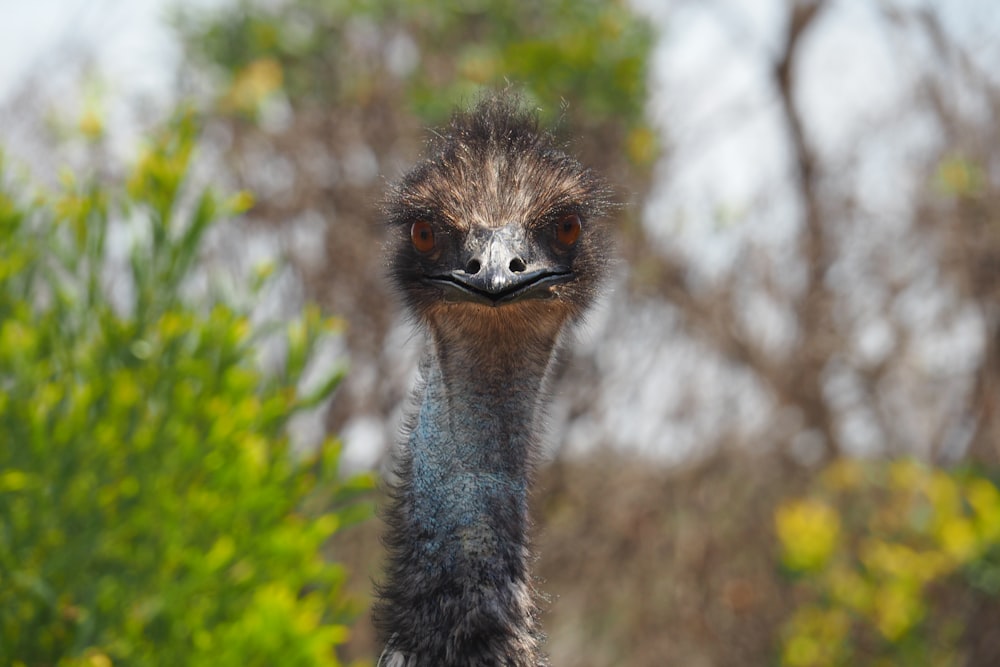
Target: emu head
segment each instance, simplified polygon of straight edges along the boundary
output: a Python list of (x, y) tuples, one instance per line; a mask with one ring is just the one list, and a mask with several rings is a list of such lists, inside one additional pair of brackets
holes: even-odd
[(609, 204), (609, 190), (601, 179), (559, 149), (550, 135), (539, 130), (536, 116), (523, 110), (518, 99), (503, 94), (482, 100), (472, 111), (456, 114), (442, 135), (431, 143), (427, 156), (392, 189), (385, 209), (390, 229), (389, 255), (394, 282), (412, 313), (434, 330), (457, 327), (466, 334), (496, 335), (501, 329), (511, 336), (528, 329), (557, 332), (566, 321), (578, 318), (589, 305), (608, 271), (612, 241), (603, 217)]

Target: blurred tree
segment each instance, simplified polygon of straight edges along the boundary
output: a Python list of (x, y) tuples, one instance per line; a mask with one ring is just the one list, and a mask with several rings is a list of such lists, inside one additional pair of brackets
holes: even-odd
[[(942, 137), (941, 144), (923, 165), (923, 175), (927, 186), (916, 205), (916, 228), (940, 246), (941, 272), (980, 320), (983, 345), (973, 380), (955, 422), (968, 440), (968, 454), (977, 461), (992, 466), (1000, 466), (1000, 310), (997, 305), (1000, 294), (1000, 172), (996, 148), (1000, 143), (1000, 83), (993, 72), (978, 66), (968, 52), (968, 47), (951, 37), (937, 12), (896, 12), (891, 15), (898, 27), (925, 36), (936, 58), (945, 66), (941, 69), (929, 69), (922, 73), (920, 85), (928, 107), (932, 109)], [(976, 100), (976, 106), (970, 107), (953, 93), (957, 80), (967, 95)]]
[[(914, 82), (885, 81), (899, 99), (880, 121), (842, 118), (837, 127), (858, 121), (859, 133), (830, 142), (808, 102), (831, 73), (810, 62), (813, 47), (832, 33), (825, 28), (844, 18), (842, 4), (823, 0), (798, 0), (783, 7), (777, 51), (747, 49), (747, 57), (758, 56), (769, 122), (776, 123), (782, 140), (761, 150), (784, 157), (779, 177), (751, 196), (744, 212), (729, 224), (732, 261), (713, 273), (679, 244), (656, 243), (653, 235), (635, 234), (642, 241), (633, 254), (632, 289), (658, 306), (669, 302), (669, 315), (680, 324), (677, 338), (690, 340), (711, 375), (722, 365), (728, 381), (748, 380), (755, 398), (761, 430), (727, 419), (698, 446), (702, 453), (726, 440), (771, 444), (795, 463), (816, 464), (845, 453), (922, 454), (944, 463), (972, 452), (980, 461), (997, 464), (1000, 338), (995, 300), (998, 271), (996, 124), (1000, 84), (970, 56), (970, 47), (943, 25), (943, 13), (931, 8), (907, 9), (890, 2), (864, 11), (863, 17), (886, 30), (887, 61)], [(726, 382), (715, 381), (706, 397), (681, 403), (689, 420), (712, 411)], [(720, 2), (707, 9), (723, 25), (737, 25), (742, 15)], [(792, 224), (780, 241), (761, 241), (773, 215)], [(884, 166), (880, 156), (893, 151), (920, 156)], [(694, 150), (709, 152), (714, 137), (703, 137)], [(951, 351), (948, 361), (930, 351), (941, 346)], [(907, 185), (886, 189), (883, 178)], [(660, 191), (669, 192), (672, 184), (665, 178)], [(912, 145), (914, 135), (928, 144)]]
[[(357, 610), (342, 591), (343, 567), (323, 560), (320, 547), (339, 528), (368, 514), (366, 506), (349, 502), (372, 485), (370, 477), (338, 478), (338, 445), (328, 441), (315, 456), (301, 461), (289, 454), (287, 427), (291, 416), (324, 400), (338, 383), (338, 374), (318, 381), (304, 394), (298, 379), (328, 325), (313, 309), (287, 326), (284, 371), (264, 376), (253, 361), (262, 334), (249, 323), (248, 314), (210, 296), (200, 305), (181, 298), (208, 229), (222, 217), (238, 214), (251, 203), (247, 194), (225, 201), (189, 182), (197, 128), (190, 114), (183, 114), (159, 133), (129, 175), (127, 189), (65, 174), (58, 193), (25, 196), (30, 187), (7, 168), (0, 169), (0, 391), (0, 663), (7, 665), (337, 665), (335, 650)], [(116, 266), (113, 248), (124, 240), (131, 245), (126, 266)]]

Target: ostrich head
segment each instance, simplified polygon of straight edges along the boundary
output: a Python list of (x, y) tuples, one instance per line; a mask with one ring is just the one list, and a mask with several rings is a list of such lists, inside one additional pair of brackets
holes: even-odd
[(434, 332), (448, 331), (490, 337), (501, 332), (512, 335), (531, 329), (539, 333), (556, 331), (585, 312), (609, 268), (611, 236), (602, 219), (609, 202), (607, 186), (592, 172), (560, 150), (550, 135), (539, 131), (536, 116), (523, 110), (518, 99), (502, 94), (482, 100), (472, 111), (455, 114), (445, 132), (432, 142), (428, 154), (390, 193), (386, 209), (390, 230), (390, 258), (394, 282), (411, 312)]

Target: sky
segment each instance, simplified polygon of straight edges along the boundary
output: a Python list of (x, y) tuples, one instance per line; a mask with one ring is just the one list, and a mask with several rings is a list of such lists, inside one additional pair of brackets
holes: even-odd
[(165, 0), (37, 0), (31, 2), (1, 0), (0, 5), (0, 100), (10, 95), (25, 78), (37, 71), (44, 76), (57, 75), (65, 55), (93, 54), (98, 67), (114, 85), (126, 93), (162, 97), (169, 94), (171, 71), (179, 62), (180, 52), (169, 31), (164, 18), (171, 3)]

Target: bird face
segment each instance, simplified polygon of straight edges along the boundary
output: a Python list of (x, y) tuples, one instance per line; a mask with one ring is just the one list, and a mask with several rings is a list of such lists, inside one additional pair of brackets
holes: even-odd
[(391, 193), (387, 208), (391, 232), (390, 251), (394, 281), (413, 312), (424, 318), (476, 314), (480, 317), (558, 315), (559, 322), (579, 314), (588, 306), (608, 268), (611, 240), (601, 218), (607, 203), (607, 188), (594, 174), (554, 147), (548, 135), (539, 132), (533, 117), (518, 110), (509, 100), (488, 100), (468, 114), (458, 115), (429, 157), (415, 167)]
[(581, 222), (578, 213), (559, 213), (536, 229), (514, 221), (498, 227), (476, 225), (468, 228), (464, 234), (436, 233), (434, 224), (422, 219), (414, 221), (410, 226), (411, 242), (418, 255), (424, 255), (422, 284), (440, 291), (440, 298), (451, 303), (473, 303), (496, 307), (525, 300), (555, 298), (558, 294), (554, 287), (574, 282), (573, 251), (581, 231)]

